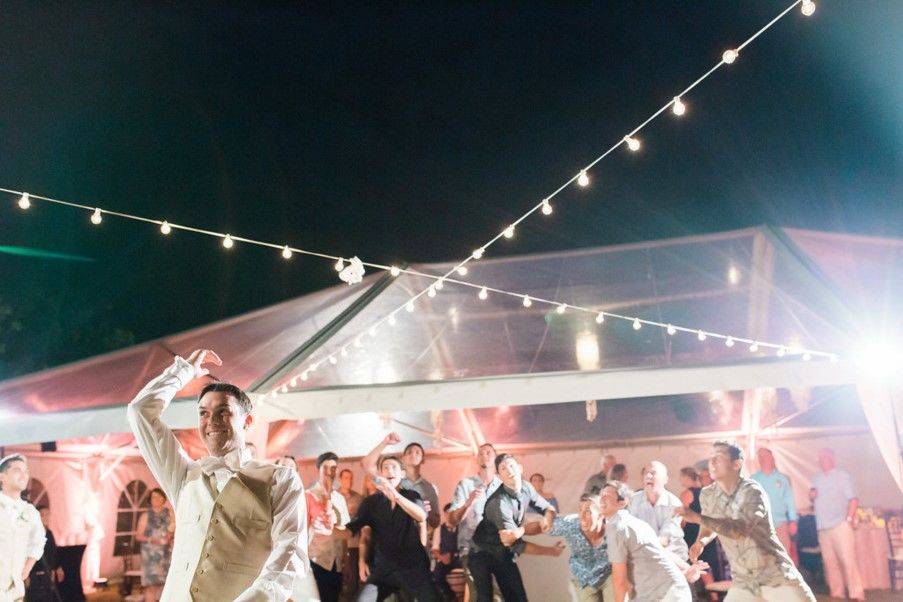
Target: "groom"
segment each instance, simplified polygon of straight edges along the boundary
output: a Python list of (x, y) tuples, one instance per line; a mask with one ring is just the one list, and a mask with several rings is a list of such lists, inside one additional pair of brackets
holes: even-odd
[(177, 526), (171, 562), (161, 602), (232, 600), (239, 602), (288, 601), (294, 581), (305, 576), (308, 570), (305, 497), (297, 471), (252, 459), (244, 440), (253, 419), (251, 401), (241, 389), (228, 383), (210, 382), (201, 391), (198, 401), (198, 432), (210, 455), (198, 461), (190, 460), (171, 430), (160, 420), (163, 412), (177, 393), (193, 380), (210, 374), (205, 364), (222, 365), (220, 358), (211, 350), (196, 350), (186, 359), (177, 356), (173, 364), (143, 388), (128, 406), (128, 418), (143, 458), (175, 508)]

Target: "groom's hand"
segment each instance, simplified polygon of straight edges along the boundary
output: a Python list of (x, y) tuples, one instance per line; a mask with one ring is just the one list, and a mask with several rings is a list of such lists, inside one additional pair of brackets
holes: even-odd
[(222, 366), (222, 360), (214, 351), (206, 349), (199, 349), (194, 351), (188, 356), (187, 361), (193, 366), (194, 370), (193, 379), (205, 376), (209, 374), (209, 370), (203, 366), (206, 364), (211, 364), (217, 366)]

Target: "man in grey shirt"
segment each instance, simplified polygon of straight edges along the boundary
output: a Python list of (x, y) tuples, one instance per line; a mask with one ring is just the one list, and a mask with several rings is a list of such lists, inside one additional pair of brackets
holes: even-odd
[(416, 491), (424, 501), (428, 514), (427, 522), (430, 529), (435, 529), (440, 523), (440, 510), (437, 491), (436, 487), (421, 475), (421, 468), (424, 461), (424, 450), (420, 443), (411, 442), (404, 449), (402, 457), (406, 477), (402, 479), (401, 487), (407, 489)]
[(602, 512), (606, 519), (606, 541), (615, 593), (615, 602), (626, 602), (632, 588), (631, 602), (691, 602), (692, 596), (686, 580), (662, 546), (658, 536), (648, 523), (631, 515), (625, 508), (629, 489), (618, 481), (608, 481), (600, 493)]
[(617, 462), (616, 458), (612, 453), (603, 453), (601, 460), (601, 471), (589, 477), (584, 488), (584, 493), (589, 494), (599, 494), (602, 488), (605, 484), (608, 478), (608, 474)]

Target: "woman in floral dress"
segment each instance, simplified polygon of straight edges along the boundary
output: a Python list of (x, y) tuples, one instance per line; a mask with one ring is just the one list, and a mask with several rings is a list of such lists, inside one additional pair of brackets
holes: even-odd
[(170, 563), (170, 549), (174, 528), (174, 522), (169, 509), (166, 505), (167, 498), (161, 489), (155, 488), (150, 493), (151, 508), (140, 517), (137, 528), (136, 539), (141, 543), (142, 575), (142, 584), (145, 602), (156, 602), (160, 598)]

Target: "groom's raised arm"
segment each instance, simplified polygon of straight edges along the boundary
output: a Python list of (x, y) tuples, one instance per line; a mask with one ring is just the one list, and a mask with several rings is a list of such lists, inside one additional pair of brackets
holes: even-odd
[(127, 406), (127, 417), (141, 453), (152, 473), (175, 507), (178, 502), (178, 495), (191, 461), (168, 426), (161, 419), (161, 415), (178, 392), (199, 375), (198, 360), (203, 361), (206, 352), (195, 351), (190, 357), (194, 363), (177, 356), (172, 364), (160, 375), (148, 383)]

